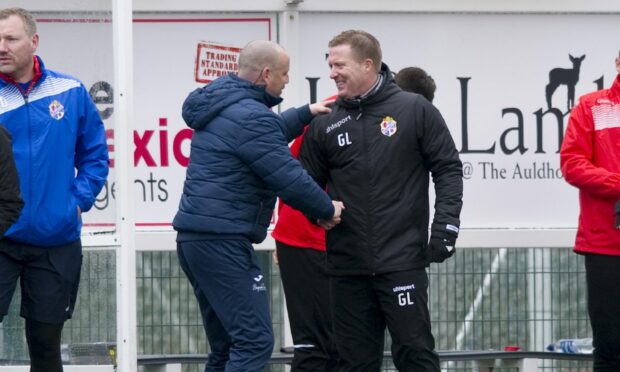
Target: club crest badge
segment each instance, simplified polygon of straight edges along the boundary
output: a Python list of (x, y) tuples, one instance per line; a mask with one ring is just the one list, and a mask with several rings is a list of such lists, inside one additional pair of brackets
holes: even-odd
[(55, 100), (50, 104), (49, 108), (50, 116), (55, 119), (57, 120), (61, 120), (64, 116), (65, 112), (64, 111), (64, 107), (61, 103), (56, 100)]
[(389, 138), (397, 132), (397, 122), (390, 116), (386, 116), (380, 124), (381, 133)]

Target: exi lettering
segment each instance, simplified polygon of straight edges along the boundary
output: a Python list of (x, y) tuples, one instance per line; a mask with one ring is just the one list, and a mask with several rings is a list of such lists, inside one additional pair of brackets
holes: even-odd
[[(159, 131), (158, 135), (159, 149), (159, 165), (154, 159), (148, 147), (149, 144), (155, 132), (154, 130), (145, 130), (141, 135), (138, 131), (134, 131), (134, 142), (135, 146), (134, 159), (134, 166), (139, 165), (141, 158), (148, 167), (155, 167), (159, 166), (164, 167), (169, 167), (169, 154), (167, 122), (167, 118), (159, 118)], [(172, 143), (172, 150), (174, 158), (180, 166), (187, 167), (189, 161), (189, 157), (182, 153), (182, 148), (183, 142), (191, 139), (194, 132), (190, 129), (181, 129), (174, 137)]]
[[(159, 118), (159, 128), (157, 139), (159, 150), (158, 163), (148, 147), (155, 134), (156, 130), (146, 130), (142, 132), (134, 131), (134, 166), (137, 166), (142, 160), (147, 167), (167, 167), (170, 165), (169, 144), (169, 133), (167, 129), (167, 118)], [(187, 167), (189, 160), (189, 156), (183, 153), (182, 149), (184, 141), (190, 141), (194, 132), (190, 129), (186, 128), (177, 132), (172, 141), (172, 150), (173, 156), (176, 162), (183, 167)], [(111, 155), (114, 153), (114, 144), (109, 143), (114, 140), (114, 129), (106, 129), (106, 138), (108, 142), (108, 150), (111, 156), (110, 166), (114, 168), (114, 160)]]

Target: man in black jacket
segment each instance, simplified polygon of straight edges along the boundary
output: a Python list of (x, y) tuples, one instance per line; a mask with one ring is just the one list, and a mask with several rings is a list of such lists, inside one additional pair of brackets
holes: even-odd
[(23, 206), (23, 202), (20, 195), (19, 180), (13, 157), (12, 147), (10, 135), (2, 125), (0, 125), (0, 239), (3, 237), (4, 233), (13, 223), (17, 221)]
[[(364, 31), (345, 31), (330, 41), (328, 60), (331, 78), (335, 81), (339, 97), (331, 113), (314, 119), (305, 137), (299, 157), (307, 170), (322, 187), (326, 187), (332, 199), (341, 200), (349, 207), (343, 211), (342, 222), (327, 233), (327, 271), (330, 276), (334, 336), (340, 358), (338, 371), (380, 371), (384, 341), (384, 331), (387, 325), (392, 337), (394, 363), (399, 371), (439, 371), (439, 362), (431, 329), (427, 301), (428, 278), (425, 269), (430, 262), (441, 262), (452, 255), (460, 224), (459, 217), (462, 204), (462, 165), (452, 138), (440, 113), (430, 102), (419, 95), (403, 91), (395, 83), (387, 66), (381, 62), (381, 50), (378, 40)], [(430, 242), (428, 238), (429, 214), (429, 171), (433, 176), (436, 198)]]

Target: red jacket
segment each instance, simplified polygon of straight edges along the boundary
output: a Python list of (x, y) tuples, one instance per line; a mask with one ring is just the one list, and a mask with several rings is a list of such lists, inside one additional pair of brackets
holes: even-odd
[[(292, 246), (302, 248), (308, 248), (325, 251), (325, 230), (322, 228), (309, 222), (307, 218), (300, 212), (285, 204), (280, 199), (278, 213), (278, 219), (275, 227), (272, 233), (272, 237), (277, 241)], [(291, 146), (291, 150), (293, 157), (297, 158), (299, 153), (305, 132), (296, 139)]]
[(620, 256), (620, 230), (614, 228), (615, 220), (614, 203), (620, 199), (620, 73), (616, 78), (611, 88), (581, 96), (579, 103), (572, 110), (560, 153), (561, 168), (567, 182), (579, 189), (580, 212), (579, 223), (574, 250), (578, 253), (591, 253)]

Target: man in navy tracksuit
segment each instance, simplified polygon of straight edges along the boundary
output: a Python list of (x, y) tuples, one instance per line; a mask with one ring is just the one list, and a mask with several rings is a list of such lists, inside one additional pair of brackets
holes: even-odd
[[(330, 40), (328, 61), (331, 77), (336, 84), (339, 96), (331, 113), (315, 119), (306, 132), (299, 158), (308, 171), (333, 198), (344, 202), (347, 208), (343, 213), (342, 223), (327, 233), (327, 272), (330, 276), (330, 282), (334, 337), (339, 357), (339, 372), (378, 372), (381, 367), (386, 326), (392, 337), (392, 348), (394, 363), (400, 372), (439, 371), (439, 362), (432, 333), (427, 303), (428, 278), (425, 269), (432, 262), (441, 262), (453, 254), (460, 223), (459, 218), (462, 202), (462, 167), (454, 142), (440, 113), (431, 103), (420, 95), (403, 91), (395, 83), (387, 66), (381, 62), (380, 44), (371, 34), (350, 29)], [(429, 240), (429, 173), (432, 174), (436, 194), (435, 211)]]
[(0, 122), (4, 124), (12, 136), (14, 157), (19, 176), (22, 197), (25, 203), (19, 220), (8, 229), (0, 241), (0, 320), (7, 313), (18, 279), (20, 279), (22, 300), (20, 315), (26, 319), (26, 335), (31, 363), (31, 372), (62, 372), (60, 349), (61, 332), (65, 321), (71, 317), (76, 299), (82, 260), (80, 235), (82, 213), (90, 210), (108, 175), (108, 156), (104, 127), (97, 110), (83, 84), (73, 77), (46, 69), (41, 59), (34, 55), (39, 40), (34, 19), (30, 13), (20, 8), (0, 9)]
[(250, 372), (262, 371), (273, 350), (273, 337), (266, 286), (252, 246), (264, 240), (272, 215), (277, 194), (288, 204), (301, 210), (327, 229), (339, 223), (342, 204), (331, 200), (290, 154), (287, 143), (302, 133), (304, 126), (314, 115), (330, 111), (322, 103), (285, 111), (280, 117), (269, 109), (283, 101), (279, 97), (288, 80), (289, 58), (282, 48), (271, 42), (258, 40), (248, 44), (239, 55), (239, 75), (224, 76), (190, 94), (183, 105), (183, 118), (195, 132), (192, 139), (190, 161), (178, 212), (172, 224), (178, 232), (177, 248), (180, 264), (192, 285), (199, 304), (211, 350), (205, 371)]

